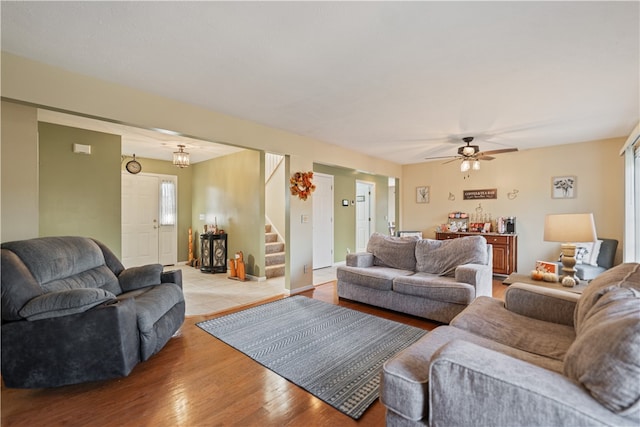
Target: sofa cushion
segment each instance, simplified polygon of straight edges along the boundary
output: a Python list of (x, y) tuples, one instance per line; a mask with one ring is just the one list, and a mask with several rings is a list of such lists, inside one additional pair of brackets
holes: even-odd
[(427, 273), (443, 275), (452, 275), (456, 267), (463, 264), (487, 264), (487, 243), (483, 236), (467, 236), (458, 239), (444, 240), (421, 239), (416, 244), (415, 250), (416, 264), (416, 271)]
[(30, 321), (32, 321), (69, 315), (83, 312), (98, 305), (111, 300), (115, 300), (115, 295), (102, 289), (88, 288), (74, 289), (43, 294), (29, 301), (20, 311), (20, 315)]
[(604, 294), (608, 292), (608, 288), (613, 287), (631, 288), (640, 289), (640, 264), (630, 263), (620, 265), (613, 269), (607, 270), (591, 281), (583, 293), (576, 306), (574, 313), (574, 325), (576, 329), (578, 335), (583, 322), (591, 309)]
[(383, 291), (391, 291), (393, 287), (393, 279), (400, 276), (414, 275), (414, 271), (396, 269), (387, 267), (360, 267), (338, 266), (336, 274), (338, 280), (352, 284)]
[(380, 389), (380, 399), (384, 405), (406, 418), (412, 420), (420, 420), (428, 415), (428, 385), (431, 357), (446, 344), (455, 340), (464, 340), (530, 363), (555, 372), (562, 373), (562, 362), (509, 347), (466, 331), (449, 326), (439, 326), (418, 341), (397, 354), (383, 365), (382, 372), (382, 383)]
[(395, 268), (402, 270), (408, 270), (415, 271), (416, 266), (415, 249), (418, 237), (414, 236), (402, 237), (394, 237), (381, 234), (376, 232), (371, 235), (366, 250), (374, 255), (374, 265)]
[(475, 297), (475, 288), (469, 284), (457, 282), (452, 278), (426, 273), (419, 272), (413, 275), (396, 277), (393, 281), (393, 290), (399, 293), (439, 301), (457, 304), (469, 304)]
[(585, 387), (596, 400), (613, 412), (627, 414), (640, 411), (640, 289), (612, 286), (606, 288), (581, 321), (581, 325), (575, 341), (568, 350), (565, 360), (565, 374)]
[(563, 360), (568, 349), (575, 339), (574, 327), (548, 322), (531, 318), (511, 312), (505, 308), (503, 303), (499, 300), (488, 297), (478, 297), (462, 312), (451, 321), (450, 325), (473, 333), (520, 350), (558, 360)]

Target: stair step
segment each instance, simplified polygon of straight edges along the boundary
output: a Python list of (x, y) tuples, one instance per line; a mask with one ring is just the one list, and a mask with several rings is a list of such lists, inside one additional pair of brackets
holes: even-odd
[(271, 231), (272, 226), (270, 224), (266, 224), (265, 227), (265, 233), (270, 233)]
[(265, 252), (266, 254), (270, 254), (284, 251), (284, 243), (282, 242), (274, 242), (272, 243), (266, 243), (265, 246)]
[(265, 269), (265, 275), (267, 279), (276, 277), (280, 277), (285, 275), (285, 265), (283, 264), (279, 264), (277, 265), (267, 266)]
[(278, 241), (278, 237), (277, 233), (266, 233), (265, 236), (265, 243), (271, 243), (276, 242)]
[(270, 266), (282, 264), (286, 263), (285, 262), (285, 252), (276, 252), (278, 253), (266, 254), (265, 257), (265, 263), (267, 267)]

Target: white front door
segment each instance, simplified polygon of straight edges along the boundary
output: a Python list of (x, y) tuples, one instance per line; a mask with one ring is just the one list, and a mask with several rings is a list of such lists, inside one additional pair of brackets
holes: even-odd
[(314, 173), (314, 181), (316, 188), (312, 196), (313, 210), (313, 269), (328, 267), (333, 265), (333, 236), (334, 230), (333, 226), (334, 204), (333, 181), (334, 177), (330, 175)]
[(171, 175), (144, 174), (132, 175), (125, 172), (122, 176), (122, 206), (121, 210), (122, 222), (122, 264), (127, 267), (156, 263), (164, 265), (173, 265), (177, 263), (177, 222), (178, 218), (177, 203), (177, 176)]
[(135, 176), (125, 172), (122, 176), (122, 263), (126, 268), (145, 264), (158, 263), (158, 181), (158, 177), (139, 174)]
[(368, 241), (373, 229), (373, 225), (374, 221), (372, 205), (373, 207), (374, 184), (372, 183), (361, 181), (356, 181), (356, 252), (361, 252), (366, 251)]

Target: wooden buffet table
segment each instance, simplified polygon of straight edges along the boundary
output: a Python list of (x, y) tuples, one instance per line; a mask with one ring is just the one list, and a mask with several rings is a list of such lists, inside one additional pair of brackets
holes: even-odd
[(484, 237), (488, 243), (492, 245), (493, 255), (493, 273), (497, 275), (509, 275), (517, 270), (517, 234), (511, 234), (486, 233), (470, 232), (436, 232), (436, 240), (444, 240), (453, 239), (466, 236), (480, 235)]

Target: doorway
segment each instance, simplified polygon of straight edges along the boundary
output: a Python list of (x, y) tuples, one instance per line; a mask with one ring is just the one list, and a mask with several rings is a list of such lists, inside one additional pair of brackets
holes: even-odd
[(367, 245), (370, 237), (375, 226), (375, 208), (375, 183), (356, 180), (356, 252), (362, 252), (366, 251)]
[(126, 267), (156, 263), (164, 265), (173, 265), (177, 263), (177, 176), (168, 175), (146, 174), (132, 175), (123, 171), (121, 183), (122, 207), (122, 263)]
[(333, 241), (334, 229), (333, 225), (334, 209), (334, 190), (333, 192), (334, 176), (320, 173), (314, 173), (314, 179), (316, 187), (312, 200), (313, 204), (313, 269), (329, 267), (333, 265)]

